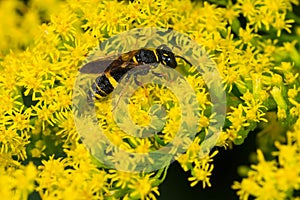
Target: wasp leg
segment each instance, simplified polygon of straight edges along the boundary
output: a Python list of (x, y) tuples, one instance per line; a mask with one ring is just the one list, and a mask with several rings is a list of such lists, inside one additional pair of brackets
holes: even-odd
[[(143, 87), (143, 83), (139, 81), (138, 81), (137, 77), (138, 78), (138, 75), (141, 75), (141, 74), (134, 74), (133, 76), (135, 77), (133, 78), (136, 85)], [(142, 74), (142, 75), (144, 75)]]
[(129, 83), (129, 79), (131, 74), (129, 71), (125, 76), (126, 77), (122, 77), (125, 79), (125, 84), (126, 84), (124, 88), (123, 88), (121, 92), (118, 96), (118, 98), (113, 108), (112, 109), (113, 112), (117, 107), (121, 99), (124, 94), (125, 89), (128, 88)]
[(95, 95), (96, 85), (94, 84), (92, 84), (91, 88), (88, 90), (87, 95), (87, 101), (90, 106), (93, 106), (94, 104)]
[(148, 74), (150, 69), (150, 67), (148, 66), (139, 66), (139, 70), (137, 71), (130, 72), (132, 71), (130, 71), (127, 73), (125, 78), (126, 82), (128, 82), (130, 77), (131, 77), (132, 74), (133, 78), (133, 79), (136, 85), (141, 86), (143, 85), (142, 82), (138, 81), (138, 76), (142, 76)]
[[(136, 85), (141, 87), (143, 88), (145, 92), (145, 96), (149, 98), (149, 95), (147, 90), (143, 83), (140, 81), (138, 79), (139, 76), (143, 76), (148, 74), (151, 68), (149, 65), (145, 65), (147, 66), (139, 66), (139, 70), (137, 71), (129, 71), (124, 78), (125, 79), (125, 83), (128, 84), (130, 83), (129, 80), (131, 76), (133, 76), (133, 80)], [(124, 95), (124, 91), (127, 86), (125, 86), (122, 90), (119, 96), (117, 101), (112, 110), (112, 111), (116, 109), (117, 106), (120, 101), (121, 97)], [(161, 77), (162, 77), (165, 75), (151, 71), (154, 75)]]
[(166, 77), (166, 74), (159, 73), (155, 72), (152, 71), (152, 72), (155, 76), (162, 77)]

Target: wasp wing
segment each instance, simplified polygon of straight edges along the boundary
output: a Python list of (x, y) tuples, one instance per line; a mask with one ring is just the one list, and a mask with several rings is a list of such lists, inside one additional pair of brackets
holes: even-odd
[(106, 71), (108, 71), (112, 69), (113, 68), (122, 67), (120, 66), (125, 67), (127, 64), (127, 62), (132, 62), (131, 60), (135, 54), (136, 54), (137, 50), (133, 50), (133, 51), (128, 52), (121, 55), (116, 55), (98, 59), (85, 64), (79, 71), (82, 73), (89, 74), (100, 74)]
[(99, 60), (92, 61), (88, 63), (87, 63), (79, 70), (81, 73), (90, 74), (100, 74), (102, 73), (111, 66), (114, 65), (121, 64), (123, 63), (119, 63), (120, 61), (119, 59), (115, 60), (109, 59), (97, 59)]

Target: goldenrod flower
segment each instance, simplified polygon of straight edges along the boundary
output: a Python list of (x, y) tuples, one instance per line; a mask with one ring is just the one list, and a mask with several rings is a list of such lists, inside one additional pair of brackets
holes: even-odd
[(156, 199), (155, 195), (159, 195), (158, 187), (157, 186), (153, 186), (154, 180), (151, 180), (150, 177), (153, 174), (149, 174), (145, 176), (140, 178), (135, 178), (131, 179), (129, 186), (128, 185), (129, 189), (133, 190), (133, 192), (131, 192), (129, 196), (132, 198), (138, 198), (142, 200), (145, 200)]
[(209, 181), (209, 177), (211, 176), (211, 173), (213, 169), (213, 165), (205, 164), (207, 165), (195, 167), (192, 171), (192, 173), (193, 177), (189, 177), (188, 180), (193, 182), (191, 184), (192, 188), (194, 186), (200, 181), (202, 182), (202, 187), (205, 188), (207, 184), (208, 187), (212, 186), (211, 185)]
[[(242, 144), (245, 138), (262, 123), (267, 123), (270, 113), (275, 113), (277, 126), (287, 129), (287, 144), (275, 143), (277, 161), (269, 161), (264, 158), (262, 151), (258, 150), (258, 163), (252, 166), (248, 176), (240, 182), (235, 182), (233, 186), (240, 198), (276, 199), (293, 198), (293, 192), (299, 190), (300, 185), (299, 159), (300, 133), (299, 116), (300, 112), (299, 75), (300, 60), (299, 49), (299, 19), (296, 13), (292, 13), (293, 6), (299, 4), (298, 0), (252, 0), (196, 2), (176, 0), (141, 0), (120, 2), (116, 0), (66, 0), (25, 1), (0, 1), (0, 16), (2, 20), (0, 24), (0, 99), (0, 194), (3, 199), (27, 199), (32, 192), (37, 192), (42, 199), (89, 199), (156, 199), (159, 194), (158, 186), (165, 178), (171, 160), (168, 156), (177, 158), (184, 171), (190, 171), (191, 187), (201, 182), (203, 187), (211, 187), (210, 180), (214, 166), (212, 162), (217, 152), (208, 153), (214, 145), (231, 147), (235, 144)], [(93, 59), (106, 58), (129, 49), (134, 50), (150, 45), (156, 48), (163, 43), (162, 34), (173, 47), (172, 52), (183, 58), (176, 57), (178, 67), (174, 71), (183, 78), (175, 78), (169, 73), (159, 73), (150, 84), (140, 85), (129, 81), (117, 95), (120, 100), (114, 101), (112, 95), (94, 100), (94, 108), (75, 98), (86, 93), (94, 79), (81, 85), (77, 75), (80, 67)], [(77, 127), (78, 116), (94, 110), (96, 116), (79, 118), (85, 126)], [(158, 169), (154, 172), (147, 171), (146, 163), (152, 165), (163, 164), (163, 169)], [(144, 36), (138, 39), (126, 32), (138, 29)], [(149, 31), (146, 27), (166, 28), (159, 32)], [(126, 92), (133, 89), (135, 84), (139, 88), (128, 97)], [(91, 135), (97, 129), (102, 129), (103, 135)], [(146, 76), (138, 76), (136, 82), (143, 82)], [(114, 37), (114, 46), (106, 41)], [(160, 84), (159, 80), (169, 80), (168, 84)], [(77, 134), (81, 131), (86, 132), (85, 136)], [(147, 137), (142, 137), (149, 132), (154, 133)], [(104, 157), (108, 160), (102, 162), (98, 159)], [(141, 173), (128, 173), (137, 169)], [(220, 122), (223, 127), (213, 127)], [(77, 80), (80, 87), (75, 90)], [(162, 154), (154, 154), (161, 149)], [(95, 47), (98, 51), (92, 52)]]

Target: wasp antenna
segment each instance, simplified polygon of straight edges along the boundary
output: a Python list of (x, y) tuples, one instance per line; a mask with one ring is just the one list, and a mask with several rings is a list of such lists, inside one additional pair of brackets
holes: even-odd
[(181, 56), (176, 55), (175, 57), (181, 58), (182, 59), (191, 66), (193, 66), (188, 60)]

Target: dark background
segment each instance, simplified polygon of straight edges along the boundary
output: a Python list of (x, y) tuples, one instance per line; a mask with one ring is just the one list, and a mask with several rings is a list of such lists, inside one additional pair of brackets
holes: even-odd
[(256, 145), (255, 138), (256, 134), (252, 132), (248, 136), (245, 141), (243, 145), (235, 146), (231, 149), (224, 150), (224, 148), (218, 148), (219, 152), (214, 158), (213, 165), (214, 163), (214, 167), (210, 181), (213, 187), (202, 189), (202, 182), (199, 182), (195, 187), (190, 187), (190, 181), (188, 181), (188, 177), (191, 177), (190, 172), (184, 172), (179, 163), (175, 161), (169, 168), (167, 176), (164, 182), (160, 186), (159, 188), (160, 196), (156, 199), (161, 200), (170, 200), (168, 199), (177, 200), (187, 199), (216, 200), (238, 200), (238, 196), (236, 195), (236, 191), (232, 190), (231, 187), (234, 181), (240, 181), (241, 179), (237, 172), (238, 167), (242, 165), (250, 165), (249, 158), (249, 154), (256, 151)]

